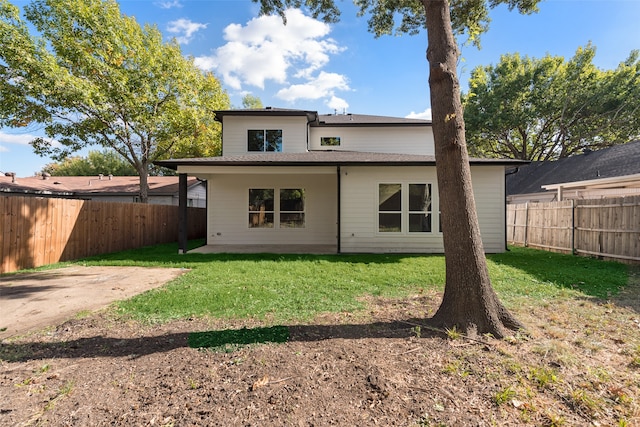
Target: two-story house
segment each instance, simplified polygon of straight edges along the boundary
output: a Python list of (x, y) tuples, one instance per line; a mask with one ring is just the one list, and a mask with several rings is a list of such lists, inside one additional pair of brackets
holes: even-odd
[[(220, 157), (167, 160), (157, 163), (208, 181), (208, 231), (205, 251), (219, 251), (361, 253), (443, 253), (433, 135), (430, 121), (413, 119), (350, 114), (321, 115), (314, 111), (267, 108), (263, 109), (216, 111), (216, 118), (222, 123), (223, 153)], [(472, 178), (484, 247), (487, 252), (505, 251), (505, 167), (515, 163), (509, 160), (471, 159)]]

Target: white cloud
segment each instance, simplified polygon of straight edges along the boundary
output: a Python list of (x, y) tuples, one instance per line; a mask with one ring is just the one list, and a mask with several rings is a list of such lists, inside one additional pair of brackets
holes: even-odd
[(164, 9), (179, 8), (183, 7), (183, 6), (180, 0), (167, 0), (163, 1), (159, 1), (155, 3), (161, 8)]
[(288, 88), (282, 89), (275, 95), (279, 98), (291, 102), (300, 99), (307, 99), (314, 100), (334, 95), (334, 90), (341, 90), (345, 91), (350, 89), (347, 83), (345, 76), (334, 73), (329, 73), (322, 71), (317, 78), (311, 78), (307, 83), (292, 85)]
[[(212, 55), (195, 58), (195, 64), (202, 69), (216, 72), (228, 86), (235, 90), (242, 91), (245, 84), (264, 89), (265, 82), (269, 81), (286, 85), (290, 77), (307, 81), (282, 90), (277, 94), (280, 98), (292, 101), (301, 97), (316, 99), (322, 96), (317, 93), (323, 84), (330, 90), (323, 96), (331, 96), (331, 90), (348, 90), (345, 77), (337, 74), (321, 73), (317, 77), (313, 76), (330, 61), (330, 54), (335, 54), (345, 50), (334, 40), (327, 37), (330, 31), (329, 25), (305, 15), (297, 9), (286, 10), (287, 24), (283, 24), (280, 16), (263, 16), (251, 20), (246, 25), (232, 24), (225, 28), (224, 37), (227, 43), (214, 51)], [(333, 86), (323, 79), (335, 79)]]
[(207, 24), (199, 23), (194, 22), (188, 19), (182, 18), (177, 20), (169, 22), (168, 25), (167, 30), (169, 33), (176, 34), (176, 40), (181, 44), (188, 44), (192, 40), (194, 33), (207, 27)]
[(10, 150), (2, 145), (0, 145), (0, 152), (7, 152)]
[(332, 96), (326, 103), (327, 106), (331, 109), (338, 112), (338, 113), (347, 111), (349, 104), (344, 99), (334, 96)]
[(27, 134), (11, 134), (0, 131), (0, 143), (6, 144), (29, 145), (27, 144), (37, 137), (35, 135)]
[(432, 118), (432, 112), (431, 108), (427, 108), (425, 111), (418, 113), (412, 112), (404, 118), (418, 119), (431, 120)]
[[(12, 144), (26, 146), (32, 141), (37, 138), (44, 138), (44, 137), (37, 135), (27, 133), (21, 134), (12, 134), (0, 131), (0, 144), (3, 144), (4, 149), (0, 150), (1, 151), (11, 151), (6, 146), (6, 144)], [(53, 139), (49, 139), (52, 146), (60, 146), (60, 144), (57, 140)]]

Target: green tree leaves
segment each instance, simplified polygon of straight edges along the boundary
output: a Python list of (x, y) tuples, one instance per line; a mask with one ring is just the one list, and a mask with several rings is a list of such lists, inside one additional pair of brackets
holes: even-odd
[(176, 41), (163, 42), (162, 35), (155, 26), (140, 26), (133, 17), (122, 16), (116, 0), (36, 0), (24, 7), (26, 20), (35, 28), (37, 35), (31, 35), (25, 22), (20, 20), (18, 9), (6, 0), (0, 0), (0, 97), (0, 126), (22, 126), (31, 123), (43, 124), (46, 135), (58, 141), (60, 145), (53, 145), (43, 138), (35, 139), (32, 144), (36, 152), (63, 159), (84, 146), (99, 145), (113, 149), (130, 163), (141, 177), (141, 199), (146, 200), (146, 177), (152, 161), (170, 157), (216, 156), (221, 150), (221, 132), (219, 123), (215, 122), (213, 110), (229, 108), (229, 98), (215, 77), (196, 68), (192, 58), (184, 57)]
[(131, 165), (115, 152), (111, 150), (106, 149), (102, 151), (90, 151), (86, 157), (75, 156), (69, 157), (58, 163), (49, 163), (43, 168), (42, 172), (47, 173), (53, 176), (96, 176), (100, 174), (106, 175), (123, 176), (129, 176), (136, 175), (136, 171)]
[(588, 45), (577, 50), (573, 58), (567, 61), (561, 57), (548, 55), (540, 59), (521, 57), (518, 53), (503, 55), (498, 64), (474, 69), (471, 76), (469, 93), (463, 95), (467, 136), (471, 153), (477, 156), (504, 157), (528, 160), (549, 160), (569, 156), (587, 148), (595, 149), (626, 142), (640, 135), (640, 62), (635, 51), (617, 69), (604, 71), (594, 66), (595, 47)]

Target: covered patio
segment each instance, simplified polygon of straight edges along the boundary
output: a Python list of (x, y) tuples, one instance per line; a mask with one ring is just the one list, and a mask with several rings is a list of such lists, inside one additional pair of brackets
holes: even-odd
[(235, 245), (206, 245), (188, 251), (188, 253), (195, 253), (208, 254), (217, 253), (252, 254), (259, 253), (292, 254), (337, 254), (337, 245), (316, 245), (312, 244), (304, 245), (273, 245), (253, 244)]

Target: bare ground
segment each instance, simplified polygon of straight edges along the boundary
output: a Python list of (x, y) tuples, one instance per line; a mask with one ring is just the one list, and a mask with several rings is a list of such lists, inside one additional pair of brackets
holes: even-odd
[(528, 327), (528, 332), (508, 340), (488, 339), (484, 342), (455, 338), (415, 325), (432, 314), (440, 300), (435, 293), (398, 300), (368, 298), (368, 311), (323, 315), (308, 324), (290, 325), (291, 338), (287, 343), (257, 345), (226, 353), (188, 348), (189, 332), (263, 326), (261, 321), (182, 320), (160, 325), (145, 325), (119, 319), (112, 309), (62, 324), (57, 328), (2, 342), (0, 350), (0, 425), (15, 426), (39, 425), (192, 426), (317, 426), (342, 425), (453, 426), (517, 425), (558, 426), (640, 426), (640, 286), (637, 281), (612, 301), (583, 300), (555, 301), (515, 307), (514, 312)]

